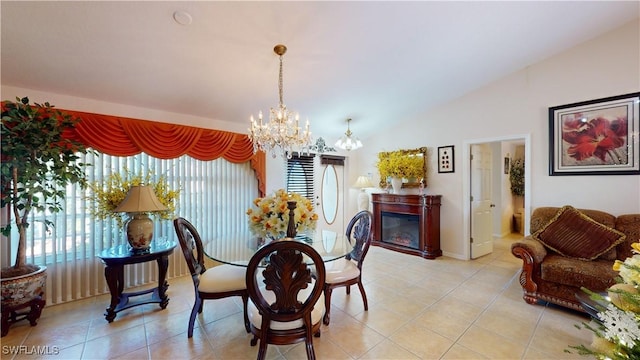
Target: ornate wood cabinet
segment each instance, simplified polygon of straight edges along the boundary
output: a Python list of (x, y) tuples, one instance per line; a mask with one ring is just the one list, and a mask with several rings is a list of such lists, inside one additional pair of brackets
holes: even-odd
[(373, 234), (372, 245), (378, 246), (405, 253), (421, 256), (428, 259), (434, 259), (442, 255), (440, 247), (440, 217), (441, 195), (404, 195), (381, 193), (373, 193), (372, 197), (373, 209)]

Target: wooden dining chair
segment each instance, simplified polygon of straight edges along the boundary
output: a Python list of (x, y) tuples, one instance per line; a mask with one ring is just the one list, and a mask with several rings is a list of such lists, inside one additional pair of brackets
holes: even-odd
[(201, 238), (194, 226), (187, 220), (181, 217), (174, 220), (174, 227), (182, 249), (183, 253), (191, 274), (195, 291), (195, 301), (191, 313), (188, 326), (188, 338), (192, 338), (195, 319), (197, 314), (202, 312), (203, 308), (203, 300), (208, 299), (219, 299), (234, 296), (240, 296), (243, 302), (244, 320), (246, 332), (250, 332), (249, 322), (247, 313), (248, 295), (245, 279), (246, 267), (224, 264), (206, 269), (204, 262), (204, 252)]
[[(287, 239), (272, 242), (257, 251), (249, 262), (246, 275), (247, 289), (250, 297), (249, 308), (250, 329), (254, 336), (250, 345), (255, 346), (259, 339), (260, 344), (257, 359), (265, 359), (268, 344), (283, 345), (304, 341), (308, 359), (315, 359), (313, 344), (313, 336), (319, 336), (324, 310), (324, 302), (322, 296), (325, 273), (325, 269), (322, 257), (309, 245), (295, 240)], [(315, 273), (312, 277), (311, 266), (315, 266)], [(304, 259), (310, 260), (309, 266)]]
[(372, 235), (371, 233), (372, 213), (366, 210), (357, 213), (350, 221), (346, 230), (346, 236), (356, 243), (353, 250), (342, 259), (329, 262), (326, 265), (326, 275), (324, 289), (324, 297), (326, 310), (323, 321), (326, 326), (330, 323), (331, 294), (334, 288), (345, 286), (347, 294), (350, 294), (350, 289), (351, 285), (357, 284), (363, 300), (364, 306), (364, 310), (368, 312), (368, 303), (361, 276), (363, 263), (371, 242)]

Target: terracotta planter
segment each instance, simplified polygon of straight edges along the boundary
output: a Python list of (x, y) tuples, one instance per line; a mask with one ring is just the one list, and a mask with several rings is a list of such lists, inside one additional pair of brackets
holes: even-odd
[(29, 302), (39, 296), (44, 295), (47, 275), (45, 266), (41, 266), (38, 271), (28, 274), (20, 276), (0, 279), (1, 281), (1, 305), (3, 309), (6, 307), (16, 307)]

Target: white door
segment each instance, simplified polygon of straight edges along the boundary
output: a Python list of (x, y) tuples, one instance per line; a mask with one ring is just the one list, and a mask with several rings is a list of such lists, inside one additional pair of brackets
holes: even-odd
[(331, 165), (321, 164), (319, 159), (317, 159), (314, 174), (316, 194), (315, 210), (318, 216), (317, 228), (326, 231), (331, 231), (340, 234), (344, 234), (344, 197), (345, 181), (344, 166), (340, 165)]
[(492, 202), (492, 152), (489, 144), (476, 144), (471, 146), (471, 177), (470, 181), (471, 187), (471, 258), (475, 259), (490, 253), (493, 251), (492, 220), (492, 213), (495, 206)]

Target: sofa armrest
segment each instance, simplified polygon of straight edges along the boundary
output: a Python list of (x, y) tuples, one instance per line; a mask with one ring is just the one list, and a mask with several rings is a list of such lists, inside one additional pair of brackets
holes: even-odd
[(546, 248), (538, 241), (530, 237), (525, 237), (523, 240), (515, 242), (511, 245), (511, 249), (512, 253), (517, 257), (521, 258), (525, 261), (527, 261), (523, 256), (529, 257), (531, 262), (539, 264), (543, 261), (547, 254)]
[(519, 241), (512, 244), (511, 249), (513, 255), (523, 260), (522, 269), (519, 276), (519, 281), (523, 289), (525, 301), (531, 304), (536, 303), (537, 299), (536, 293), (537, 293), (538, 286), (535, 280), (540, 275), (540, 264), (546, 256), (547, 252), (543, 245), (540, 242), (529, 237), (525, 237), (522, 241)]

